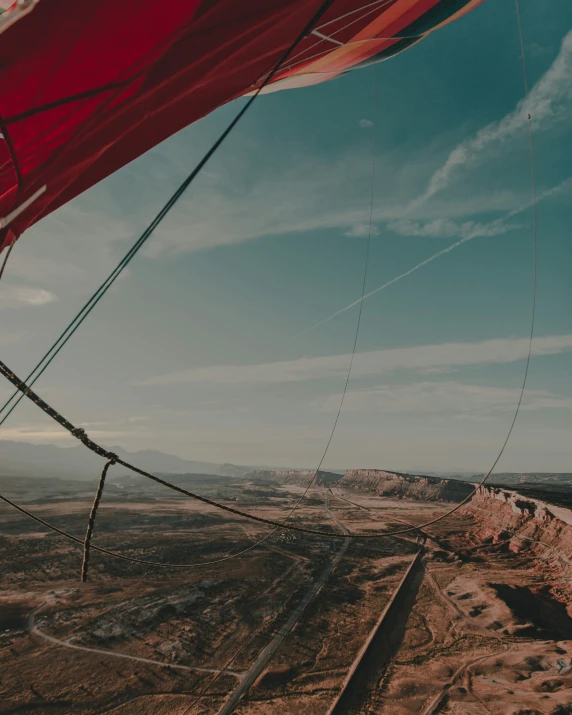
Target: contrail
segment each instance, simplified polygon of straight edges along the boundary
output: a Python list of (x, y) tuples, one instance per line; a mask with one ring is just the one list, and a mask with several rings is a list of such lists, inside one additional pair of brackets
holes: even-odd
[(367, 293), (361, 298), (353, 302), (313, 325), (297, 334), (293, 337), (298, 337), (312, 330), (354, 307), (364, 300), (387, 288), (418, 270), (429, 263), (475, 237), (474, 235), (469, 235), (436, 253), (410, 269), (388, 281), (375, 289)]
[[(511, 211), (504, 216), (475, 231), (432, 255), (405, 272), (395, 277), (366, 294), (361, 298), (353, 302), (295, 335), (294, 339), (311, 331), (354, 307), (364, 300), (389, 287), (423, 267), (467, 242), (475, 238), (489, 235), (498, 227), (511, 218), (522, 213), (531, 207), (530, 202), (525, 205)], [(545, 191), (538, 197), (537, 202), (550, 197), (572, 186), (572, 176), (558, 185)]]

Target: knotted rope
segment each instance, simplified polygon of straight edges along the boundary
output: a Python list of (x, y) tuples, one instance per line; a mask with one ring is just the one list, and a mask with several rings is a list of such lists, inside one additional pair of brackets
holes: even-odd
[[(100, 478), (92, 507), (90, 513), (84, 543), (84, 548), (81, 575), (82, 582), (86, 582), (88, 574), (91, 539), (93, 534), (95, 524), (95, 520), (98, 508), (102, 495), (106, 477), (109, 467), (115, 464), (117, 460), (117, 456), (112, 454), (104, 466)], [(80, 438), (77, 434), (73, 436)], [(84, 433), (83, 430), (78, 430)]]

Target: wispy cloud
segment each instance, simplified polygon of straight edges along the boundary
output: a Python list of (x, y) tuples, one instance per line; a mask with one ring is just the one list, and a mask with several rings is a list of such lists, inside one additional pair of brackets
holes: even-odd
[(42, 425), (28, 424), (27, 425), (12, 427), (7, 427), (2, 430), (2, 439), (6, 440), (22, 442), (38, 442), (42, 443), (65, 442), (71, 443), (73, 439), (67, 430), (54, 428), (46, 428)]
[[(434, 368), (443, 369), (477, 365), (510, 363), (526, 358), (528, 351), (528, 338), (506, 338), (489, 340), (473, 343), (449, 343), (363, 352), (356, 354), (352, 375), (355, 379), (372, 377), (399, 370), (427, 371)], [(224, 385), (285, 383), (339, 377), (346, 375), (350, 358), (349, 354), (335, 355), (259, 364), (237, 365), (219, 365), (191, 368), (153, 377), (138, 383), (147, 386), (177, 385), (187, 383)], [(572, 351), (572, 335), (544, 336), (534, 340), (532, 352), (533, 356), (554, 355)]]
[[(255, 163), (252, 147), (248, 146), (231, 157), (222, 156), (214, 169), (204, 173), (191, 192), (183, 197), (143, 250), (148, 258), (208, 250), (216, 247), (239, 244), (267, 237), (331, 229), (351, 237), (365, 236), (369, 209), (371, 156), (354, 151), (344, 151), (334, 157), (305, 156), (296, 148), (275, 162)], [(118, 258), (135, 239), (139, 231), (163, 200), (157, 185), (165, 186), (165, 161), (144, 157), (136, 176), (124, 176), (129, 167), (63, 207), (26, 233), (19, 242), (10, 263), (10, 275), (55, 291), (59, 294), (86, 292), (116, 264)], [(373, 205), (374, 236), (381, 225), (402, 218), (417, 180), (405, 158), (379, 153), (379, 181), (390, 187), (383, 200)], [(407, 215), (413, 220), (431, 222), (445, 215), (453, 222), (486, 211), (508, 211), (523, 200), (518, 194), (507, 192), (475, 193), (453, 202), (436, 200)]]
[[(459, 240), (432, 255), (400, 274), (367, 293), (363, 296), (296, 334), (295, 338), (307, 333), (328, 322), (359, 304), (363, 301), (386, 289), (471, 240), (478, 237), (490, 237), (503, 234), (522, 227), (519, 225), (507, 223), (511, 219), (531, 208), (531, 202), (511, 211), (502, 217), (486, 224), (466, 222), (460, 226), (448, 220), (439, 220), (423, 224), (403, 219), (391, 223), (388, 227), (402, 235), (434, 235), (439, 230), (459, 231), (463, 237)], [(536, 199), (537, 203), (555, 196), (572, 188), (572, 176), (559, 184), (541, 193)]]
[(358, 124), (360, 128), (366, 129), (373, 128), (374, 124), (372, 120), (365, 118), (363, 118), (359, 120)]
[(17, 308), (26, 306), (31, 307), (42, 306), (57, 300), (57, 296), (51, 292), (44, 289), (8, 284), (0, 286), (0, 309)]
[[(39, 424), (27, 424), (22, 426), (5, 427), (2, 431), (2, 439), (10, 441), (53, 444), (55, 442), (64, 446), (75, 446), (77, 442), (66, 429), (60, 428), (45, 427)], [(97, 440), (105, 440), (109, 443), (114, 441), (123, 437), (132, 437), (134, 433), (127, 431), (116, 431), (108, 429), (100, 430), (90, 430), (90, 436)], [(154, 434), (150, 431), (143, 436), (149, 438)]]
[(52, 259), (31, 254), (28, 251), (20, 256), (16, 250), (9, 264), (9, 275), (12, 277), (25, 279), (26, 281), (47, 285), (71, 281), (79, 282), (85, 280), (86, 275), (83, 270), (69, 261)]
[[(491, 417), (496, 413), (514, 409), (520, 396), (520, 389), (467, 384), (455, 381), (421, 382), (409, 384), (386, 385), (365, 389), (347, 391), (344, 403), (344, 412), (407, 413), (438, 415), (444, 413), (450, 416), (467, 416), (475, 418)], [(556, 395), (544, 390), (528, 390), (521, 409), (529, 411), (544, 409), (572, 410), (572, 398)], [(313, 403), (320, 412), (337, 413), (341, 395), (333, 394)]]
[[(259, 154), (250, 146), (230, 158), (221, 157), (215, 169), (194, 185), (192, 192), (184, 196), (145, 249), (146, 255), (151, 258), (175, 253), (208, 250), (214, 247), (239, 244), (265, 237), (332, 229), (353, 235), (354, 227), (368, 223), (371, 172), (371, 156), (366, 152), (343, 149), (338, 153), (325, 156), (302, 154), (298, 146), (289, 151), (282, 150), (276, 160), (263, 163), (252, 159)], [(377, 155), (379, 184), (388, 187), (383, 200), (375, 203), (372, 219), (375, 225), (402, 218), (419, 178), (405, 156), (381, 152)], [(522, 202), (522, 197), (512, 192), (489, 192), (485, 190), (454, 201), (435, 201), (409, 214), (410, 218), (429, 221), (445, 215), (451, 219), (463, 218), (485, 211), (507, 211)], [(150, 165), (148, 175), (155, 180), (154, 168)]]
[(418, 222), (407, 219), (401, 219), (387, 224), (387, 228), (394, 233), (404, 236), (421, 236), (444, 238), (473, 238), (479, 236), (483, 237), (499, 235), (525, 227), (520, 224), (512, 224), (501, 222), (491, 222), (487, 224), (471, 221), (459, 223), (446, 219), (438, 219), (427, 222)]
[[(352, 150), (332, 158), (301, 155), (299, 147), (277, 153), (278, 160), (259, 165), (255, 137), (236, 152), (221, 156), (185, 196), (144, 250), (149, 258), (169, 253), (198, 251), (255, 240), (263, 237), (328, 229), (338, 230), (349, 237), (362, 236), (367, 218), (370, 158)], [(174, 167), (186, 171), (184, 140), (175, 138), (139, 161), (136, 169), (126, 167), (117, 179), (111, 178), (46, 219), (39, 228), (32, 228), (19, 242), (8, 273), (64, 297), (67, 292), (87, 292), (114, 265), (121, 250), (132, 241), (163, 199), (156, 185), (168, 185)], [(380, 183), (388, 188), (384, 200), (374, 207), (373, 219), (378, 227), (385, 225), (401, 235), (443, 235), (463, 239), (468, 235), (486, 235), (484, 225), (466, 220), (484, 211), (507, 212), (523, 202), (522, 196), (509, 192), (474, 192), (453, 202), (438, 198), (413, 206), (409, 200), (416, 190), (418, 175), (408, 157), (391, 152), (379, 156)], [(482, 129), (476, 136), (460, 144), (431, 180), (425, 195), (434, 195), (443, 182), (452, 181), (463, 164), (454, 157), (463, 156), (467, 165), (486, 155), (486, 150), (521, 130), (525, 115), (521, 104), (509, 116)], [(530, 93), (534, 122), (545, 125), (572, 93), (570, 75), (572, 35), (567, 34), (557, 59)], [(366, 130), (372, 121), (364, 116), (359, 122)], [(491, 230), (501, 233), (513, 227), (497, 227)], [(415, 157), (426, 167), (428, 157)]]
[[(91, 292), (114, 266), (128, 242), (133, 242), (136, 235), (137, 218), (131, 223), (114, 216), (114, 198), (110, 198), (107, 191), (98, 185), (84, 195), (59, 209), (26, 232), (18, 241), (7, 268), (6, 277), (37, 286), (37, 301), (54, 302), (48, 297), (57, 294), (64, 304), (66, 297)], [(11, 303), (35, 305), (29, 296), (18, 291), (20, 297), (12, 296)]]
[[(265, 167), (258, 167), (257, 181), (242, 180), (237, 183), (236, 176), (247, 177), (252, 166), (251, 146), (232, 161), (240, 161), (241, 169), (234, 163), (220, 165), (194, 187), (192, 194), (182, 200), (175, 215), (170, 217), (146, 249), (148, 256), (157, 256), (164, 252), (205, 250), (217, 246), (241, 243), (262, 237), (337, 228), (349, 236), (360, 236), (366, 217), (370, 166), (368, 157), (354, 151), (329, 159), (301, 156), (298, 150)], [(442, 235), (461, 238), (501, 234), (514, 227), (470, 222), (465, 220), (481, 212), (510, 212), (523, 203), (523, 198), (507, 192), (482, 193), (474, 192), (460, 201), (435, 200), (435, 194), (455, 180), (463, 169), (477, 164), (494, 154), (498, 145), (522, 134), (526, 130), (527, 114), (524, 103), (520, 102), (515, 109), (502, 119), (491, 123), (453, 149), (443, 166), (435, 171), (421, 197), (411, 202), (418, 175), (411, 170), (411, 162), (392, 154), (378, 156), (379, 182), (389, 188), (384, 200), (374, 207), (373, 219), (376, 224), (389, 223), (402, 235)], [(572, 30), (563, 40), (560, 51), (553, 64), (530, 91), (530, 108), (534, 130), (550, 125), (550, 120), (559, 116), (559, 109), (572, 98)], [(363, 128), (370, 128), (371, 120), (364, 116), (358, 123)], [(405, 216), (411, 223), (399, 223)], [(406, 234), (404, 228), (415, 232)]]
[(345, 236), (356, 237), (367, 237), (368, 235), (375, 236), (379, 234), (379, 230), (376, 225), (371, 225), (364, 223), (357, 223), (352, 226), (349, 230), (345, 232)]
[[(333, 229), (352, 236), (354, 227), (366, 224), (369, 212), (368, 200), (370, 175), (367, 159), (354, 154), (327, 162), (314, 157), (310, 164), (305, 158), (297, 157), (277, 173), (271, 173), (252, 186), (246, 186), (238, 192), (229, 177), (222, 177), (217, 184), (197, 188), (193, 195), (182, 201), (177, 210), (164, 224), (145, 250), (147, 257), (157, 257), (164, 254), (208, 250), (214, 247), (239, 244), (261, 238), (322, 230)], [(510, 192), (476, 193), (462, 200), (432, 202), (407, 213), (408, 198), (413, 187), (398, 184), (400, 169), (383, 157), (379, 159), (387, 172), (386, 182), (395, 184), (395, 189), (374, 206), (372, 220), (376, 224), (397, 220), (407, 215), (411, 218), (428, 221), (446, 216), (453, 220), (484, 212), (509, 211), (522, 202), (522, 197)]]
[(461, 170), (479, 164), (501, 145), (523, 134), (526, 130), (528, 113), (530, 113), (532, 130), (537, 131), (550, 125), (551, 121), (562, 116), (561, 110), (564, 104), (572, 99), (572, 29), (563, 39), (559, 53), (551, 66), (529, 92), (529, 101), (526, 107), (524, 99), (519, 102), (515, 109), (500, 120), (489, 124), (478, 131), (475, 136), (460, 143), (451, 152), (446, 161), (432, 176), (424, 193), (412, 203), (412, 206), (419, 206), (449, 185)]

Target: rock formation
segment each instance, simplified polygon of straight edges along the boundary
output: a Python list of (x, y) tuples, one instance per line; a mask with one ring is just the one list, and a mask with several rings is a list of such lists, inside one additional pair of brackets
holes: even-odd
[(455, 480), (385, 471), (372, 469), (353, 469), (347, 471), (343, 477), (338, 483), (340, 487), (372, 492), (378, 495), (432, 501), (449, 501), (458, 502), (470, 495), (474, 488), (472, 484)]

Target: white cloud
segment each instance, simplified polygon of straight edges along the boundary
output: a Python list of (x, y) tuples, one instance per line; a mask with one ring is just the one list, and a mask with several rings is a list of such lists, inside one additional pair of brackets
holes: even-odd
[[(278, 161), (260, 165), (251, 145), (231, 156), (221, 155), (215, 169), (202, 173), (193, 190), (185, 194), (142, 251), (150, 259), (168, 253), (203, 251), (219, 246), (238, 244), (265, 237), (329, 229), (336, 229), (359, 238), (368, 224), (371, 157), (354, 151), (327, 160), (303, 155), (296, 149)], [(56, 291), (63, 296), (65, 292), (82, 293), (92, 291), (132, 243), (167, 195), (157, 190), (157, 185), (168, 186), (164, 164), (146, 156), (139, 160), (138, 171), (129, 166), (60, 209), (22, 236), (10, 261), (8, 274)], [(375, 202), (372, 219), (375, 224), (396, 221), (404, 216), (417, 176), (412, 163), (390, 154), (379, 157), (379, 181), (391, 189), (382, 202)], [(409, 218), (431, 222), (445, 215), (452, 221), (484, 211), (509, 211), (523, 199), (512, 192), (477, 193), (455, 202), (434, 202), (408, 214)], [(168, 154), (169, 143), (161, 149)], [(120, 190), (127, 183), (127, 191)]]
[(371, 225), (364, 223), (356, 223), (347, 231), (345, 233), (346, 236), (355, 237), (362, 237), (375, 236), (379, 234), (379, 230), (376, 225)]
[(364, 129), (373, 128), (374, 124), (373, 121), (370, 120), (366, 118), (361, 118), (358, 123), (359, 127)]
[[(366, 389), (347, 391), (344, 403), (344, 412), (368, 412), (397, 414), (402, 412), (437, 415), (441, 413), (458, 416), (463, 415), (474, 418), (490, 417), (499, 412), (515, 410), (520, 394), (520, 388), (505, 388), (466, 384), (455, 381), (423, 382), (410, 384), (384, 385)], [(555, 409), (572, 410), (572, 398), (557, 396), (545, 390), (527, 390), (521, 409), (531, 411), (542, 409)], [(320, 412), (337, 413), (341, 398), (341, 394), (334, 394), (314, 403)]]
[[(256, 163), (256, 182), (252, 181), (254, 146), (250, 145), (232, 157), (220, 157), (216, 167), (203, 174), (190, 193), (184, 196), (144, 250), (151, 258), (166, 252), (206, 250), (216, 246), (237, 244), (268, 236), (337, 228), (351, 236), (360, 235), (368, 214), (367, 200), (370, 177), (370, 157), (353, 151), (332, 161), (302, 155), (296, 150), (265, 166)], [(433, 176), (422, 200), (409, 201), (419, 176), (413, 163), (394, 153), (378, 157), (379, 182), (390, 190), (374, 208), (373, 219), (375, 223), (397, 222), (405, 217), (418, 224), (408, 228), (418, 231), (415, 235), (437, 235), (438, 229), (453, 237), (498, 235), (514, 228), (462, 220), (483, 211), (509, 212), (522, 205), (527, 199), (509, 192), (475, 193), (456, 201), (426, 201), (456, 177), (457, 170), (488, 156), (487, 152), (525, 129), (526, 113), (522, 104), (503, 119), (489, 125), (454, 149), (446, 163)], [(559, 106), (572, 95), (572, 31), (564, 39), (560, 53), (551, 67), (531, 91), (530, 102), (535, 128), (557, 114)], [(151, 166), (148, 176), (155, 180), (155, 172)], [(424, 166), (427, 160), (417, 157)], [(366, 117), (361, 123), (371, 122)], [(463, 219), (455, 226), (457, 218)]]
[(45, 305), (53, 302), (57, 300), (57, 296), (51, 292), (44, 289), (28, 287), (10, 284), (0, 285), (0, 309), (5, 308), (16, 308), (25, 306), (32, 307)]
[(524, 133), (527, 126), (527, 114), (531, 114), (531, 125), (534, 132), (550, 126), (551, 121), (563, 116), (562, 107), (572, 99), (572, 29), (563, 39), (559, 53), (551, 66), (529, 92), (529, 101), (521, 100), (515, 109), (499, 121), (491, 123), (479, 130), (475, 136), (458, 144), (449, 155), (445, 163), (433, 174), (423, 195), (413, 202), (411, 206), (418, 206), (423, 203), (448, 186), (460, 170), (479, 164), (501, 145)]
[(526, 45), (526, 55), (532, 57), (541, 57), (549, 53), (553, 52), (553, 45), (542, 45), (536, 42), (533, 42)]
[[(22, 426), (6, 427), (2, 428), (2, 439), (11, 441), (52, 444), (55, 442), (62, 446), (75, 446), (79, 443), (68, 431), (63, 428), (44, 427), (43, 425), (35, 424), (27, 424)], [(90, 436), (95, 440), (106, 440), (108, 443), (123, 437), (133, 437), (132, 432), (127, 432), (108, 430), (94, 430), (90, 431)], [(150, 432), (142, 435), (148, 439), (154, 435)]]
[[(157, 257), (164, 253), (201, 251), (219, 246), (240, 244), (260, 238), (329, 229), (338, 229), (353, 236), (354, 227), (368, 224), (371, 158), (353, 152), (330, 161), (294, 154), (282, 163), (263, 167), (264, 174), (254, 183), (240, 181), (230, 172), (221, 171), (210, 176), (209, 180), (195, 186), (193, 192), (183, 197), (143, 251), (149, 257)], [(415, 177), (405, 177), (411, 167), (404, 161), (397, 162), (389, 156), (379, 156), (379, 182), (393, 187), (382, 202), (375, 203), (371, 221), (377, 224), (400, 219), (405, 216)], [(452, 219), (469, 216), (484, 211), (508, 211), (522, 203), (522, 198), (510, 192), (476, 194), (454, 202), (434, 202), (408, 214), (412, 218), (431, 220), (445, 215)], [(252, 159), (245, 155), (243, 172), (252, 168)]]
[[(151, 415), (145, 415), (125, 417), (119, 415), (112, 418), (107, 418), (101, 421), (90, 421), (88, 422), (84, 421), (78, 424), (85, 429), (96, 427), (105, 427), (130, 424), (137, 424), (151, 421)], [(59, 394), (63, 391), (58, 390)]]
[(468, 221), (460, 223), (445, 219), (437, 219), (427, 222), (417, 222), (407, 219), (401, 219), (387, 223), (388, 229), (399, 235), (406, 236), (422, 236), (446, 238), (461, 238), (488, 237), (503, 234), (516, 229), (523, 228), (523, 225), (500, 222), (483, 223)]
[[(475, 365), (511, 363), (526, 358), (528, 350), (528, 338), (506, 338), (488, 340), (476, 343), (450, 343), (371, 351), (356, 354), (352, 375), (354, 379), (370, 377), (398, 370), (425, 370), (435, 368), (441, 369)], [(281, 383), (338, 377), (346, 375), (351, 356), (346, 354), (301, 359), (296, 360), (246, 365), (220, 365), (192, 368), (150, 378), (138, 384), (149, 386), (158, 385), (174, 385), (186, 383), (216, 384), (264, 384)], [(572, 335), (538, 337), (533, 344), (532, 356), (553, 355), (572, 351)]]
[(69, 432), (63, 428), (45, 428), (40, 425), (34, 425), (28, 424), (28, 425), (13, 427), (6, 427), (2, 429), (2, 439), (6, 440), (22, 442), (35, 442), (51, 444), (55, 441), (60, 442), (68, 442), (70, 445), (77, 444), (77, 440), (71, 436)]
[(93, 291), (117, 263), (119, 257), (135, 239), (137, 226), (135, 220), (131, 228), (129, 223), (113, 216), (113, 202), (99, 185), (72, 202), (65, 205), (28, 230), (18, 241), (8, 264), (4, 280), (15, 278), (37, 286), (35, 297), (18, 291), (11, 296), (10, 304), (32, 305), (44, 302), (53, 302), (56, 293), (64, 306), (68, 296), (82, 295)]

